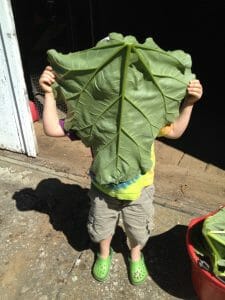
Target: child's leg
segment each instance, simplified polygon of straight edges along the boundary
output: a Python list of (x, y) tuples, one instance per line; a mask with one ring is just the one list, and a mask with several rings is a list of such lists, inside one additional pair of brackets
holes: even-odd
[(99, 252), (101, 257), (104, 258), (104, 259), (108, 257), (110, 253), (110, 248), (112, 237), (111, 235), (109, 238), (102, 240), (99, 242)]
[(117, 207), (114, 199), (104, 194), (95, 188), (92, 187), (89, 192), (89, 196), (91, 201), (91, 205), (89, 213), (87, 226), (90, 237), (92, 241), (99, 244), (99, 250), (102, 255), (106, 256), (109, 251), (111, 240), (114, 234), (119, 215), (119, 211)]
[(139, 260), (141, 256), (141, 252), (142, 246), (138, 244), (138, 245), (133, 246), (133, 248), (131, 245), (130, 252), (131, 260), (133, 261), (137, 261)]
[(153, 202), (154, 192), (154, 187), (153, 185), (144, 189), (139, 199), (131, 202), (126, 206), (122, 210), (122, 216), (126, 233), (129, 241), (129, 245), (131, 253), (134, 257), (138, 258), (141, 250), (145, 245), (150, 235), (151, 230), (153, 226), (154, 208)]
[(154, 208), (153, 204), (154, 186), (146, 187), (142, 192), (141, 197), (137, 200), (131, 202), (122, 209), (122, 216), (126, 233), (128, 238), (129, 245), (131, 258), (130, 261), (130, 268), (129, 273), (131, 282), (136, 285), (144, 282), (148, 275), (147, 269), (145, 264), (143, 255), (141, 251), (145, 245), (150, 235), (150, 231), (153, 226), (153, 222)]
[(110, 269), (112, 257), (112, 250), (110, 246), (113, 235), (118, 221), (119, 213), (118, 205), (114, 198), (109, 197), (97, 190), (93, 188), (89, 191), (89, 196), (91, 200), (91, 207), (89, 213), (88, 222), (87, 226), (90, 237), (93, 241), (99, 244), (99, 253), (97, 253), (97, 258), (94, 264), (92, 271), (94, 278), (99, 281), (105, 281), (108, 277)]

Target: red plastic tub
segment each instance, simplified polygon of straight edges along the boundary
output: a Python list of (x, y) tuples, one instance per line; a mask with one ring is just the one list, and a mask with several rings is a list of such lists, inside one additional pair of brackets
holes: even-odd
[(191, 220), (191, 221), (188, 227), (186, 238), (186, 242), (188, 253), (190, 257), (192, 265), (192, 280), (193, 286), (199, 299), (200, 300), (225, 300), (225, 285), (209, 272), (199, 266), (199, 257), (196, 255), (193, 244), (192, 245), (190, 235), (194, 227), (200, 224), (207, 217), (214, 214), (214, 212), (202, 217)]
[(34, 102), (30, 100), (29, 99), (29, 104), (32, 117), (33, 122), (38, 121), (39, 119), (39, 115), (38, 110)]

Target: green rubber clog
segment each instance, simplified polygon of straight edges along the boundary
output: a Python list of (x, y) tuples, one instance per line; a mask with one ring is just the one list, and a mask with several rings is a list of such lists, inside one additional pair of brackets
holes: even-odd
[(109, 275), (112, 259), (113, 252), (112, 248), (110, 248), (110, 252), (109, 256), (105, 259), (101, 257), (99, 253), (97, 253), (97, 258), (94, 264), (92, 272), (94, 278), (98, 281), (103, 282), (107, 280)]
[(148, 276), (148, 272), (144, 261), (144, 257), (142, 253), (141, 255), (141, 258), (137, 261), (131, 261), (133, 260), (129, 259), (129, 272), (130, 280), (133, 285), (138, 285), (144, 283)]

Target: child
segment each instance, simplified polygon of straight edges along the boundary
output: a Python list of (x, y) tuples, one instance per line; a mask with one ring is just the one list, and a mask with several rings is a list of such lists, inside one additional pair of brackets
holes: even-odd
[[(151, 150), (152, 169), (145, 174), (131, 180), (116, 185), (100, 186), (93, 178), (89, 195), (91, 202), (91, 206), (89, 214), (88, 224), (87, 224), (90, 237), (94, 242), (99, 243), (99, 252), (93, 268), (93, 275), (96, 280), (101, 281), (105, 281), (109, 274), (113, 252), (110, 246), (119, 215), (121, 213), (130, 248), (129, 273), (131, 283), (135, 285), (142, 284), (146, 279), (148, 274), (143, 255), (141, 251), (145, 245), (150, 235), (151, 225), (154, 210), (153, 203), (154, 187), (153, 183), (154, 171), (154, 144)], [(39, 84), (45, 93), (45, 97), (43, 115), (43, 127), (46, 135), (56, 137), (65, 136), (65, 132), (60, 124), (57, 113), (56, 104), (51, 86), (55, 81), (55, 76), (51, 67), (47, 66), (40, 77)], [(203, 91), (201, 83), (197, 80), (192, 80), (187, 87), (187, 94), (181, 106), (179, 117), (171, 124), (161, 129), (160, 135), (172, 139), (179, 138), (184, 132), (189, 122), (194, 104), (201, 98)]]

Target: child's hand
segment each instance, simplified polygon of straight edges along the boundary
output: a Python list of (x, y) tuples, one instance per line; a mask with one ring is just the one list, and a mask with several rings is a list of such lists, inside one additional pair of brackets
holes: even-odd
[(53, 70), (51, 66), (47, 66), (41, 75), (39, 81), (40, 86), (45, 93), (52, 93), (52, 89), (51, 85), (55, 82), (55, 76), (53, 72)]
[(203, 88), (199, 80), (191, 80), (188, 85), (187, 88), (187, 94), (185, 98), (185, 100), (186, 104), (191, 105), (192, 105), (199, 100), (202, 96), (203, 92)]

